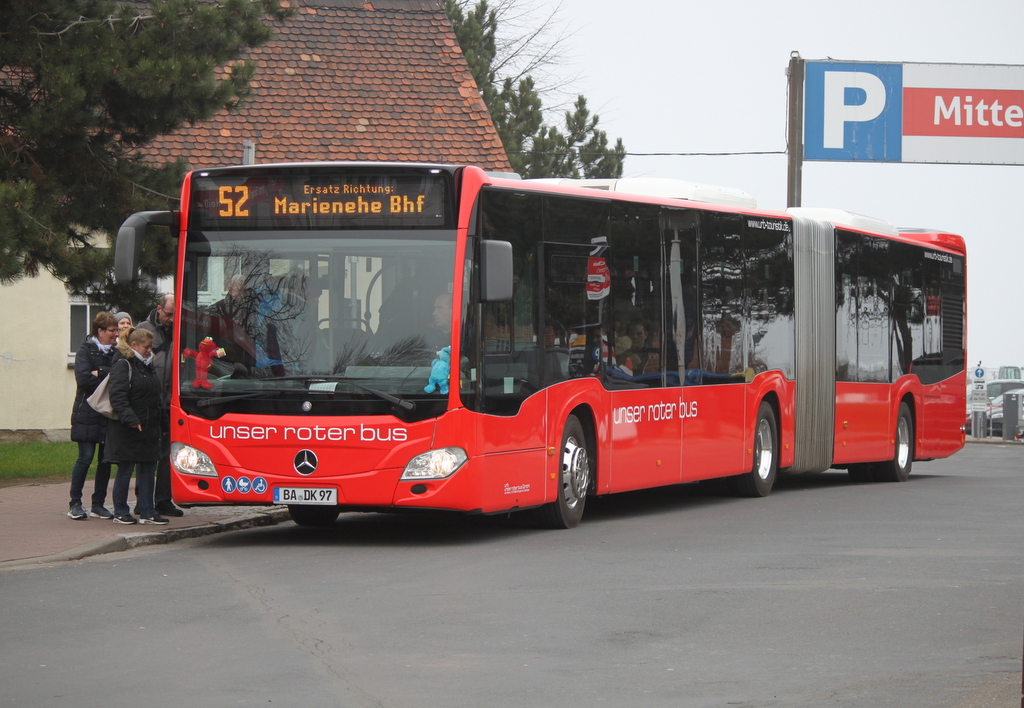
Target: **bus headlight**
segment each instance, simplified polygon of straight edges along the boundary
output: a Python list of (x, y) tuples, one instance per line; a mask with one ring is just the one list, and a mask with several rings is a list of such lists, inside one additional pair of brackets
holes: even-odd
[(175, 469), (181, 474), (212, 477), (218, 476), (215, 466), (207, 455), (198, 449), (182, 443), (174, 442), (171, 446), (171, 461)]
[(407, 464), (401, 476), (401, 480), (430, 479), (440, 479), (448, 477), (455, 473), (469, 458), (463, 448), (451, 447), (429, 451), (416, 456)]

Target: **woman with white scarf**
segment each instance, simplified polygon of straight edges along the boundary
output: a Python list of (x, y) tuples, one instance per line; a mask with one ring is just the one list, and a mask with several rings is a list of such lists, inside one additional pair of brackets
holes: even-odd
[[(108, 374), (112, 363), (113, 347), (118, 331), (118, 323), (115, 317), (107, 312), (101, 312), (94, 319), (90, 336), (83, 342), (76, 354), (75, 373), (77, 387), (71, 420), (71, 440), (78, 443), (78, 457), (72, 470), (69, 509), (66, 515), (75, 520), (84, 520), (89, 517), (109, 519), (113, 516), (104, 506), (111, 469), (111, 465), (104, 457), (104, 446), (108, 419), (92, 409), (86, 400)], [(90, 511), (86, 511), (82, 504), (82, 496), (87, 474), (97, 450), (98, 445), (99, 451), (94, 490), (91, 500)]]
[[(110, 372), (109, 399), (119, 419), (109, 421), (106, 450), (107, 459), (119, 465), (113, 488), (114, 508), (114, 522), (124, 524), (146, 523), (153, 524), (167, 524), (168, 520), (156, 513), (154, 506), (154, 481), (157, 462), (160, 456), (161, 416), (165, 415), (162, 403), (162, 383), (153, 368), (152, 332), (142, 329), (135, 329), (128, 338), (132, 356), (116, 361)], [(132, 516), (128, 503), (128, 493), (133, 472), (136, 476), (136, 494), (139, 520)]]

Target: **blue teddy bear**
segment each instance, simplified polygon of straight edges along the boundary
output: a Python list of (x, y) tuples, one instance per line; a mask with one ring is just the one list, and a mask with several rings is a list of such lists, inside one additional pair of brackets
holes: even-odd
[(449, 390), (450, 364), (450, 347), (445, 347), (437, 353), (437, 358), (432, 361), (428, 385), (424, 388), (424, 392), (431, 393), (439, 389), (441, 394), (447, 394)]

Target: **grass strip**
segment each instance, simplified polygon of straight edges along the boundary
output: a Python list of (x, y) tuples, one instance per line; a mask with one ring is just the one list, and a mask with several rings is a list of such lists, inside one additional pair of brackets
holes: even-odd
[[(19, 442), (0, 444), (0, 485), (4, 486), (31, 481), (69, 481), (72, 468), (77, 458), (78, 452), (77, 442)], [(94, 458), (89, 477), (93, 476), (96, 464)]]

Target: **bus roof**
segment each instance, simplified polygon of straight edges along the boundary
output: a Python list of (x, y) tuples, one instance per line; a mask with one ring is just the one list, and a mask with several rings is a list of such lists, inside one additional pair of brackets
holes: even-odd
[(936, 247), (946, 248), (961, 253), (966, 253), (966, 246), (963, 237), (940, 229), (900, 228), (899, 234), (917, 242), (930, 245)]
[(669, 178), (574, 179), (559, 178), (524, 180), (528, 182), (577, 187), (645, 196), (680, 199), (708, 203), (748, 208), (756, 208), (757, 204), (754, 197), (740, 189), (704, 184)]
[(792, 215), (830, 223), (836, 227), (847, 227), (859, 230), (896, 236), (899, 232), (894, 226), (883, 220), (876, 218), (833, 208), (807, 207), (789, 207), (786, 212)]

